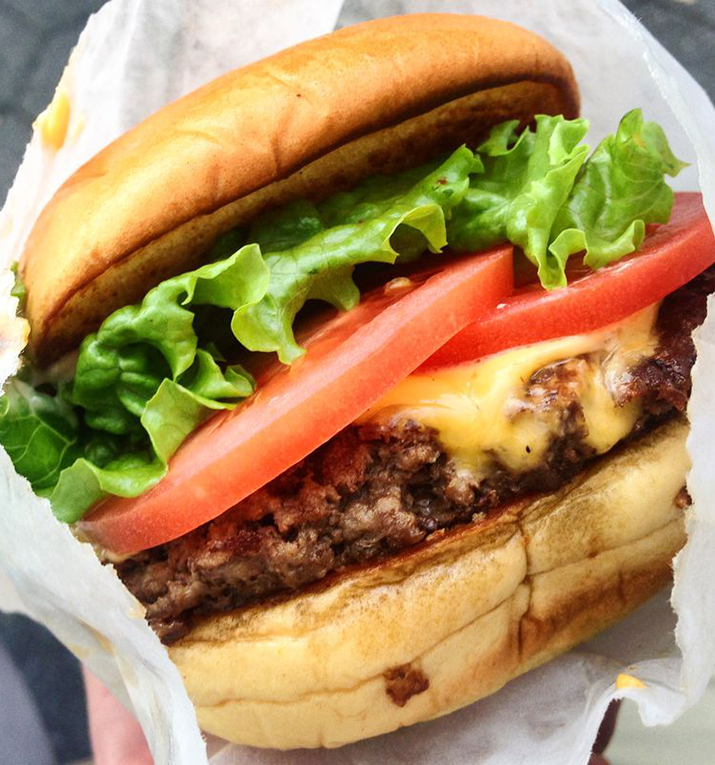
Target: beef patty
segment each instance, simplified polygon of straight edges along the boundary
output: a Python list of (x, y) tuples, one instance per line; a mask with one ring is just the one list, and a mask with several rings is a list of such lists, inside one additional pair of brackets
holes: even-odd
[[(378, 560), (425, 540), (433, 531), (480, 520), (500, 505), (518, 496), (555, 490), (595, 456), (585, 441), (586, 423), (572, 383), (584, 359), (576, 358), (539, 370), (527, 384), (531, 405), (558, 408), (560, 428), (538, 468), (517, 475), (495, 462), (487, 477), (477, 482), (458, 468), (441, 446), (435, 431), (411, 422), (350, 426), (289, 470), (216, 519), (179, 538), (114, 564), (123, 582), (145, 606), (148, 622), (165, 642), (175, 641), (190, 630), (193, 619), (209, 613), (228, 610), (281, 592), (292, 591), (347, 566)], [(715, 266), (664, 300), (657, 317), (658, 346), (654, 354), (642, 361), (619, 387), (620, 404), (641, 399), (644, 408), (631, 433), (631, 439), (673, 413), (683, 411), (689, 397), (695, 352), (690, 333), (705, 319), (707, 295), (715, 290)], [(246, 515), (262, 520), (246, 523)]]

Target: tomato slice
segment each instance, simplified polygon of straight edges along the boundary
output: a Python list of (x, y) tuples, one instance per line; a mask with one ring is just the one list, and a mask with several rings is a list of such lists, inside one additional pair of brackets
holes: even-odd
[(547, 291), (537, 284), (530, 284), (519, 288), (493, 311), (458, 333), (420, 367), (421, 371), (463, 363), (506, 349), (563, 336), (588, 332), (617, 321), (661, 299), (695, 277), (715, 261), (715, 238), (699, 193), (678, 193), (676, 198), (670, 223), (658, 227), (647, 237), (640, 251), (598, 271), (570, 268), (569, 288)]
[(274, 362), (257, 374), (258, 390), (241, 408), (216, 415), (190, 436), (170, 462), (168, 475), (148, 493), (134, 499), (109, 498), (81, 523), (81, 528), (96, 542), (117, 553), (128, 553), (152, 547), (182, 535), (211, 520), (289, 468), (349, 424), (453, 336), (513, 290), (512, 246), (504, 246), (485, 254), (445, 260), (405, 280), (399, 279), (364, 296), (359, 307), (318, 324), (299, 338), (308, 352), (289, 368)]

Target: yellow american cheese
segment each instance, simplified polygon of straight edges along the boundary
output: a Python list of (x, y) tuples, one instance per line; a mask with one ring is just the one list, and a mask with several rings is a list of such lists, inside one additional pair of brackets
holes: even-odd
[(566, 337), (505, 351), (476, 362), (409, 376), (390, 391), (360, 418), (359, 422), (409, 419), (435, 429), (445, 449), (460, 465), (478, 478), (495, 460), (515, 471), (526, 471), (539, 465), (554, 436), (560, 434), (562, 409), (534, 402), (534, 392), (538, 393), (538, 384), (533, 381), (534, 374), (545, 367), (562, 362), (571, 363), (574, 392), (582, 407), (587, 429), (586, 442), (599, 454), (607, 451), (630, 432), (641, 412), (641, 404), (636, 401), (620, 406), (617, 400), (618, 387), (627, 381), (631, 370), (644, 357), (653, 353), (657, 344), (655, 328), (658, 307), (657, 303), (618, 323), (591, 333)]

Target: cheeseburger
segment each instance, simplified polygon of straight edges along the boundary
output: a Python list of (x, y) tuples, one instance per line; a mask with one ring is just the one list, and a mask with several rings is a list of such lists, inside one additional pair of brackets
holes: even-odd
[(222, 77), (158, 112), (98, 154), (63, 185), (41, 214), (19, 259), (17, 294), (31, 330), (23, 364), (0, 398), (0, 443), (57, 517), (90, 543), (136, 597), (182, 674), (204, 729), (234, 742), (276, 748), (337, 746), (447, 713), (500, 689), (508, 680), (567, 650), (630, 612), (669, 582), (671, 559), (685, 541), (687, 404), (695, 355), (690, 333), (705, 319), (707, 295), (715, 289), (715, 240), (698, 194), (674, 194), (665, 181), (682, 168), (660, 127), (634, 108), (598, 146), (589, 146), (571, 66), (550, 43), (514, 25), (469, 15), (414, 15), (365, 23), (302, 44)]

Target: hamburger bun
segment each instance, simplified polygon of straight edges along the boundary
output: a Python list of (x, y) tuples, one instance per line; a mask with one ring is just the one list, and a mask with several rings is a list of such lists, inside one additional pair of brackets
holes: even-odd
[(580, 99), (569, 63), (555, 48), (533, 33), (505, 22), (474, 16), (431, 14), (379, 19), (315, 39), (223, 76), (160, 111), (110, 145), (75, 173), (59, 190), (38, 219), (21, 258), (21, 273), (28, 290), (27, 315), (32, 328), (29, 351), (41, 365), (72, 349), (113, 310), (138, 301), (154, 284), (199, 265), (218, 235), (250, 220), (267, 208), (301, 197), (316, 201), (376, 173), (391, 173), (423, 162), (462, 143), (478, 144), (490, 127), (508, 118), (528, 123), (537, 112), (577, 117)]
[(235, 743), (274, 748), (335, 747), (448, 713), (496, 691), (511, 679), (586, 640), (641, 605), (671, 579), (671, 559), (685, 542), (683, 513), (678, 500), (689, 466), (685, 445), (688, 428), (684, 419), (675, 419), (607, 455), (555, 493), (510, 506), (488, 521), (437, 534), (424, 544), (396, 558), (352, 570), (288, 598), (205, 619), (189, 635), (168, 649), (181, 673), (203, 729)]

